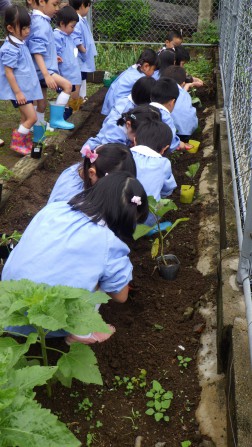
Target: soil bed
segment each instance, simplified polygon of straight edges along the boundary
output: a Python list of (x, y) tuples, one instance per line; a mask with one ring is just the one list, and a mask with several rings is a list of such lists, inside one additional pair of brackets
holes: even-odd
[[(37, 389), (37, 398), (43, 405), (51, 409), (75, 434), (83, 446), (90, 445), (97, 447), (134, 447), (136, 436), (143, 436), (141, 447), (155, 447), (158, 442), (167, 447), (180, 447), (182, 441), (190, 440), (193, 446), (199, 446), (202, 441), (195, 418), (195, 413), (200, 397), (200, 389), (197, 374), (197, 354), (200, 344), (200, 335), (205, 325), (198, 312), (207, 291), (216, 285), (216, 277), (203, 276), (197, 271), (198, 249), (197, 245), (200, 215), (212, 212), (204, 208), (199, 197), (190, 205), (179, 204), (180, 185), (188, 182), (185, 172), (189, 165), (199, 161), (201, 166), (196, 179), (196, 192), (198, 180), (206, 162), (200, 149), (197, 154), (181, 153), (172, 156), (173, 170), (178, 186), (172, 197), (179, 209), (168, 214), (165, 218), (173, 222), (179, 217), (189, 217), (190, 221), (180, 224), (171, 235), (166, 252), (175, 254), (179, 258), (181, 265), (177, 278), (173, 281), (167, 281), (161, 278), (150, 255), (151, 239), (145, 238), (130, 243), (131, 251), (130, 257), (134, 267), (133, 289), (126, 304), (122, 305), (111, 302), (102, 306), (101, 312), (105, 320), (116, 327), (116, 334), (105, 343), (93, 347), (97, 357), (104, 383), (103, 387), (89, 385), (85, 386), (75, 380), (71, 389), (64, 388), (59, 384), (54, 385), (53, 396), (49, 401), (44, 389)], [(85, 123), (83, 129), (69, 139), (55, 156), (48, 159), (43, 169), (34, 172), (15, 193), (0, 216), (0, 233), (10, 234), (15, 230), (23, 232), (34, 215), (45, 205), (51, 190), (57, 178), (64, 168), (80, 160), (79, 150), (85, 140), (91, 135), (95, 135), (99, 129), (103, 119), (98, 108)], [(156, 422), (153, 417), (145, 414), (147, 399), (145, 393), (150, 389), (152, 380), (158, 380), (166, 391), (172, 391), (174, 396), (168, 413), (170, 422)], [(147, 386), (143, 388), (136, 384), (132, 393), (128, 393), (125, 385), (115, 385), (115, 376), (122, 378), (138, 377), (142, 369), (146, 370)], [(92, 404), (92, 419), (86, 420), (91, 415), (90, 408), (87, 412), (80, 405), (87, 396)], [(177, 355), (191, 358), (187, 368), (179, 366)], [(68, 350), (63, 340), (50, 340), (49, 345)], [(206, 117), (200, 108), (199, 115), (202, 128)], [(88, 432), (93, 443), (86, 444)], [(105, 88), (96, 94), (104, 96)]]

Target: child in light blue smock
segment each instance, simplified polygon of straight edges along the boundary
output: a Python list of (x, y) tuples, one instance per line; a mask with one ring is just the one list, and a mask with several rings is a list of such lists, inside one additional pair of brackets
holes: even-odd
[(33, 59), (44, 97), (42, 100), (37, 101), (37, 116), (38, 118), (37, 125), (45, 124), (44, 114), (47, 104), (47, 88), (56, 89), (60, 88), (62, 90), (57, 97), (55, 104), (51, 103), (50, 118), (50, 126), (65, 129), (71, 129), (75, 126), (71, 123), (68, 123), (63, 119), (64, 109), (70, 97), (72, 86), (71, 82), (66, 79), (59, 74), (58, 67), (57, 53), (55, 44), (54, 35), (51, 24), (51, 18), (56, 14), (59, 9), (59, 0), (34, 0), (36, 5), (31, 16), (31, 30), (27, 44)]
[[(137, 223), (145, 220), (148, 214), (148, 206), (147, 197), (142, 185), (131, 174), (124, 172), (116, 172), (103, 177), (92, 187), (75, 196), (68, 204), (66, 201), (50, 203), (36, 215), (28, 226), (18, 244), (11, 253), (3, 269), (2, 280), (11, 280), (28, 279), (38, 283), (45, 283), (51, 285), (62, 285), (86, 289), (93, 292), (99, 289), (105, 292), (114, 300), (122, 303), (127, 300), (128, 292), (128, 284), (132, 277), (132, 266), (128, 256), (130, 248), (121, 240), (132, 236)], [(69, 335), (66, 340), (68, 344), (77, 341), (87, 344), (106, 340), (111, 334), (92, 333), (86, 336)], [(20, 333), (27, 334), (32, 330), (31, 326), (14, 327), (7, 328)], [(64, 330), (59, 333), (51, 333), (50, 336), (63, 336)]]
[(5, 26), (8, 36), (5, 41), (0, 50), (0, 100), (11, 100), (15, 108), (19, 108), (21, 116), (21, 122), (18, 129), (13, 130), (10, 148), (15, 151), (23, 155), (30, 154), (32, 147), (32, 140), (30, 132), (31, 128), (37, 120), (36, 112), (33, 105), (33, 100), (38, 100), (43, 98), (42, 92), (33, 62), (24, 40), (29, 36), (31, 19), (25, 8), (21, 6), (9, 6), (5, 12)]
[(179, 90), (179, 95), (177, 99), (173, 110), (171, 113), (177, 132), (181, 140), (187, 143), (189, 140), (193, 132), (197, 129), (198, 125), (198, 120), (197, 116), (196, 109), (192, 104), (192, 100), (188, 90), (191, 86), (191, 83), (186, 83), (186, 72), (183, 67), (177, 66), (174, 66), (166, 68), (165, 75), (170, 78), (175, 80), (177, 82)]
[(158, 65), (157, 59), (157, 55), (154, 50), (150, 49), (145, 49), (141, 54), (137, 62), (122, 73), (111, 85), (105, 97), (101, 113), (107, 116), (116, 102), (119, 98), (126, 97), (130, 94), (133, 86), (136, 81), (140, 78), (144, 76), (152, 77)]
[[(164, 123), (160, 121), (146, 119), (137, 127), (134, 140), (136, 145), (130, 149), (136, 164), (137, 174), (137, 178), (142, 184), (148, 196), (153, 196), (157, 201), (172, 194), (177, 185), (172, 172), (170, 159), (166, 158), (166, 153), (172, 140), (172, 133), (170, 128)], [(155, 224), (155, 220), (153, 216), (149, 214), (147, 221), (145, 223), (150, 226)]]
[(71, 36), (77, 23), (79, 20), (78, 14), (75, 11), (71, 6), (65, 6), (59, 10), (56, 17), (56, 21), (57, 27), (54, 31), (54, 36), (56, 48), (57, 56), (60, 60), (58, 64), (60, 75), (70, 81), (73, 87), (73, 92), (71, 95), (72, 98), (78, 98), (81, 84), (81, 73), (78, 60), (78, 52)]
[(123, 144), (117, 143), (110, 143), (98, 147), (95, 151), (91, 151), (86, 145), (83, 150), (84, 160), (64, 170), (57, 180), (54, 186), (48, 201), (48, 203), (59, 201), (68, 201), (77, 194), (94, 185), (99, 179), (112, 172), (121, 171), (127, 171), (136, 177), (136, 170), (135, 163), (129, 148)]
[(87, 72), (95, 72), (95, 57), (97, 53), (92, 33), (91, 32), (88, 21), (86, 17), (89, 11), (91, 4), (91, 0), (70, 0), (69, 3), (75, 10), (78, 14), (79, 18), (79, 21), (76, 26), (72, 35), (74, 43), (78, 50), (78, 57), (81, 73), (82, 78), (82, 82), (79, 94), (81, 98), (86, 99), (86, 86)]
[(174, 107), (176, 101), (179, 95), (179, 90), (177, 85), (175, 81), (171, 79), (167, 78), (162, 78), (156, 82), (151, 92), (151, 105), (159, 109), (162, 115), (162, 121), (169, 126), (172, 132), (173, 136), (171, 144), (168, 152), (172, 152), (178, 149), (185, 149), (185, 143), (181, 142), (179, 138), (176, 134), (176, 128), (172, 118), (171, 113)]
[(146, 104), (150, 102), (150, 97), (151, 89), (156, 81), (152, 78), (142, 77), (133, 85), (132, 92), (129, 96), (125, 98), (121, 98), (116, 102), (111, 111), (104, 121), (101, 129), (98, 134), (94, 137), (90, 137), (83, 145), (89, 145), (91, 149), (95, 149), (98, 145), (103, 144), (110, 142), (119, 142), (125, 144), (131, 144), (127, 137), (124, 125), (120, 126), (117, 125), (117, 120), (121, 118), (121, 115), (141, 104)]

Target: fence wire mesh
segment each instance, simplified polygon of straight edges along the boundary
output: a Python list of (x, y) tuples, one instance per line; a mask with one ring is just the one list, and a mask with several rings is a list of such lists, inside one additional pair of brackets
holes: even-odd
[(228, 121), (235, 168), (235, 174), (240, 210), (240, 215), (242, 228), (244, 228), (251, 175), (252, 140), (251, 136), (252, 130), (251, 125), (252, 101), (251, 103), (252, 75), (251, 47), (252, 25), (252, 5), (251, 0), (236, 0), (232, 2), (229, 0), (222, 0), (220, 11), (220, 50), (225, 96), (226, 117)]
[[(142, 42), (162, 42), (164, 41), (168, 31), (175, 29), (181, 29), (185, 37), (190, 37), (197, 29), (199, 19), (210, 21), (217, 18), (219, 0), (95, 0), (92, 4), (92, 27), (95, 40), (100, 41), (133, 42), (137, 41)], [(5, 33), (3, 25), (0, 20), (0, 39), (4, 39)], [(13, 0), (13, 3), (25, 5), (24, 0)]]

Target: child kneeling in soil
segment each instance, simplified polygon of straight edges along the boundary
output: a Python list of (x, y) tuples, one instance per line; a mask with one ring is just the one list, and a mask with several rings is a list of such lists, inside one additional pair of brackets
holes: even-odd
[[(122, 239), (132, 237), (137, 222), (142, 222), (147, 218), (148, 212), (147, 196), (141, 183), (130, 174), (125, 172), (117, 172), (108, 175), (99, 180), (95, 185), (79, 194), (68, 202), (55, 202), (47, 205), (35, 216), (25, 231), (19, 243), (11, 253), (4, 267), (2, 275), (2, 280), (11, 280), (28, 279), (38, 283), (46, 283), (50, 285), (62, 285), (86, 289), (94, 293), (98, 289), (105, 292), (114, 300), (121, 303), (126, 302), (128, 295), (128, 284), (132, 277), (132, 265), (128, 257), (129, 249)], [(66, 342), (70, 344), (76, 341), (86, 344), (105, 341), (116, 330), (110, 326), (110, 334), (104, 333), (93, 333), (83, 336), (67, 334), (63, 331), (51, 332), (50, 336), (62, 336), (67, 335)], [(26, 326), (19, 327), (7, 327), (8, 331), (21, 333), (26, 335), (34, 329)]]
[(25, 42), (25, 38), (27, 38), (30, 31), (30, 16), (24, 7), (16, 5), (8, 7), (5, 12), (5, 27), (8, 33), (7, 38), (0, 50), (0, 99), (7, 100), (11, 100), (14, 107), (19, 108), (21, 116), (21, 122), (18, 129), (13, 130), (10, 148), (24, 156), (32, 151), (32, 140), (30, 130), (37, 120), (37, 116), (33, 104), (33, 100), (41, 100), (43, 96), (37, 75), (31, 56)]
[(83, 148), (82, 152), (85, 156), (83, 161), (72, 166), (63, 171), (56, 182), (49, 198), (48, 203), (60, 201), (67, 201), (84, 190), (95, 184), (99, 179), (112, 172), (121, 171), (126, 171), (136, 177), (136, 166), (130, 149), (125, 145), (118, 143), (112, 143), (108, 144), (105, 144), (92, 151), (87, 146)]

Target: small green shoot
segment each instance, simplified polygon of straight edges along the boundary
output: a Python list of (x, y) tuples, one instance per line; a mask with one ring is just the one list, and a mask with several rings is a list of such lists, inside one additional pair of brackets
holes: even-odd
[(193, 360), (189, 357), (177, 356), (178, 362), (180, 368), (187, 368), (189, 363), (190, 362)]
[(153, 326), (154, 330), (159, 331), (161, 331), (165, 328), (163, 326), (158, 324), (154, 324)]
[(152, 388), (146, 393), (146, 397), (150, 398), (146, 405), (147, 405), (148, 409), (145, 413), (150, 416), (154, 416), (155, 420), (158, 422), (163, 419), (164, 421), (169, 422), (170, 418), (166, 413), (169, 408), (170, 408), (171, 402), (173, 398), (173, 393), (170, 391), (166, 391), (161, 385), (158, 381), (154, 380), (152, 382)]
[(136, 424), (137, 418), (138, 420), (141, 416), (140, 412), (136, 410), (135, 412), (133, 408), (132, 407), (131, 414), (132, 412), (132, 416), (123, 416), (124, 419), (129, 419), (131, 421), (132, 425), (132, 429), (137, 430), (138, 430), (138, 425)]
[(125, 386), (125, 394), (126, 396), (132, 393), (137, 388), (144, 388), (146, 385), (146, 379), (147, 371), (143, 369), (141, 369), (139, 374), (138, 377), (132, 376), (134, 377), (125, 377), (121, 378), (120, 376), (115, 376), (113, 383), (114, 387), (117, 388), (121, 386)]
[(183, 441), (181, 443), (181, 447), (189, 447), (193, 444), (188, 440)]
[(194, 164), (188, 166), (188, 170), (185, 173), (188, 177), (192, 179), (192, 181), (193, 181), (199, 169), (200, 165), (200, 163), (198, 162)]
[(3, 233), (0, 239), (0, 246), (7, 246), (7, 249), (9, 245), (14, 243), (14, 241), (16, 245), (22, 237), (22, 234), (15, 230), (14, 230), (12, 234), (8, 236), (4, 233), (4, 235)]
[(82, 411), (84, 411), (86, 414), (85, 418), (87, 421), (91, 421), (89, 420), (93, 419), (93, 415), (94, 415), (92, 410), (93, 404), (89, 399), (90, 398), (84, 398), (82, 402), (78, 403), (78, 410), (75, 410), (75, 412)]
[(0, 164), (0, 181), (6, 181), (10, 179), (14, 174), (13, 172), (6, 167), (4, 165)]

